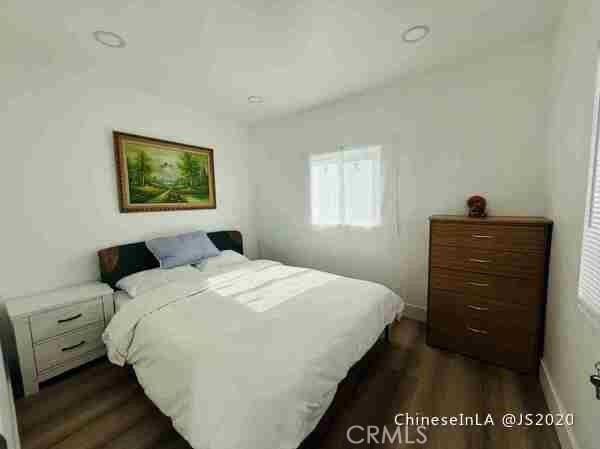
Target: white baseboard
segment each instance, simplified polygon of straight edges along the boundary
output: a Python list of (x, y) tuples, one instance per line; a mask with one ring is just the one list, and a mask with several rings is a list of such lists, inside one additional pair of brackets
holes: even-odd
[(405, 304), (405, 307), (402, 316), (411, 319), (422, 322), (426, 322), (427, 316), (427, 312), (426, 308), (409, 304)]
[[(549, 409), (551, 413), (555, 413), (564, 414), (568, 413), (559, 397), (549, 372), (547, 369), (543, 359), (542, 358), (540, 373), (539, 372), (541, 386)], [(564, 426), (556, 426), (555, 429), (561, 445), (562, 449), (581, 449), (577, 441), (572, 427)]]

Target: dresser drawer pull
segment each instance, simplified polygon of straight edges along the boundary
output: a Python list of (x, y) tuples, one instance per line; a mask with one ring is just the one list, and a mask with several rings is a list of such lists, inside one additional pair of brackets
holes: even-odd
[(60, 324), (72, 321), (81, 317), (82, 315), (82, 313), (80, 313), (78, 314), (68, 318), (63, 319), (59, 319), (57, 322)]
[(485, 239), (489, 239), (494, 238), (494, 236), (488, 235), (477, 234), (473, 234), (472, 237), (472, 238)]
[(468, 305), (468, 308), (479, 311), (488, 311), (489, 309), (490, 308), (478, 306), (472, 305)]
[(490, 285), (487, 283), (469, 282), (468, 283), (468, 284), (473, 286), (480, 287), (487, 287)]
[(80, 343), (67, 347), (61, 349), (61, 351), (65, 352), (73, 350), (82, 346), (87, 342), (84, 340), (83, 339)]
[(492, 260), (486, 259), (484, 259), (470, 258), (469, 261), (479, 263), (490, 263), (491, 261)]
[(478, 329), (470, 327), (467, 327), (468, 330), (474, 333), (485, 335), (489, 334), (488, 333), (488, 331)]

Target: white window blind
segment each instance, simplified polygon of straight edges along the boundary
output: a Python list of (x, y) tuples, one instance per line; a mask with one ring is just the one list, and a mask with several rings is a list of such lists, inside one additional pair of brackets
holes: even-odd
[(311, 221), (313, 225), (331, 226), (338, 225), (373, 227), (381, 224), (381, 215), (383, 182), (382, 177), (381, 147), (374, 146), (366, 147), (344, 147), (341, 151), (310, 156)]
[(600, 159), (599, 138), (600, 79), (597, 75), (597, 82), (594, 105), (593, 131), (589, 173), (589, 181), (587, 203), (585, 217), (579, 281), (579, 297), (585, 311), (600, 322)]

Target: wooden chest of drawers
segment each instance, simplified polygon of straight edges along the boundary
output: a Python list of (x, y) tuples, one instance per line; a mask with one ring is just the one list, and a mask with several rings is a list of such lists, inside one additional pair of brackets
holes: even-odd
[(452, 350), (523, 372), (536, 372), (542, 352), (548, 267), (552, 228), (552, 221), (536, 217), (491, 217), (480, 219), (456, 216), (433, 216), (430, 220), (430, 240), (427, 341), (430, 345)]

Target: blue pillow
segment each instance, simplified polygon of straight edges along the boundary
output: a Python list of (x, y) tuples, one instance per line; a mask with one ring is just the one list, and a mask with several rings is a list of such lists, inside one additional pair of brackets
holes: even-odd
[(171, 268), (183, 265), (200, 262), (204, 259), (216, 256), (220, 254), (220, 252), (208, 237), (206, 233), (202, 231), (193, 232), (175, 236), (158, 238), (146, 241), (146, 246), (159, 262), (161, 268)]

